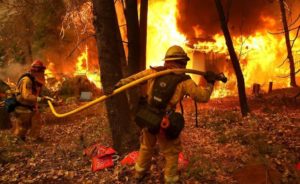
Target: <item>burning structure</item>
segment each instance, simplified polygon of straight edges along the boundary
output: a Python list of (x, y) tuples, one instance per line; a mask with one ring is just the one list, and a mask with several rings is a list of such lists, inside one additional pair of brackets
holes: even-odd
[[(211, 70), (217, 72), (224, 72), (230, 79), (226, 85), (218, 86), (214, 92), (213, 97), (219, 97), (237, 94), (236, 86), (236, 82), (228, 54), (226, 44), (219, 27), (219, 22), (213, 0), (204, 1), (164, 0), (159, 0), (155, 1), (149, 1), (147, 37), (147, 46), (146, 67), (163, 64), (164, 53), (170, 45), (179, 45), (185, 48), (188, 52), (191, 59), (187, 67), (202, 70)], [(272, 0), (266, 1), (257, 0), (249, 2), (236, 0), (233, 2), (229, 1), (223, 2), (228, 8), (228, 24), (233, 37), (234, 46), (240, 61), (245, 80), (246, 88), (250, 89), (254, 83), (260, 84), (265, 91), (267, 89), (269, 82), (273, 82), (273, 88), (281, 88), (289, 86), (289, 78), (287, 77), (289, 72), (288, 62), (286, 60), (286, 52), (285, 39), (283, 34), (279, 34), (282, 30), (279, 7), (278, 3)], [(77, 8), (67, 7), (67, 11), (63, 19), (60, 35), (62, 39), (69, 39), (70, 32), (76, 32), (75, 37), (77, 41), (75, 46), (68, 47), (61, 53), (55, 53), (50, 50), (44, 53), (45, 60), (48, 62), (48, 69), (46, 73), (48, 81), (48, 87), (55, 91), (59, 89), (66, 78), (81, 76), (85, 77), (99, 88), (101, 88), (100, 73), (95, 40), (93, 36), (95, 33), (92, 21), (92, 2), (86, 1)], [(122, 25), (127, 24), (124, 15), (122, 0), (115, 3), (125, 51), (127, 56), (126, 29)], [(296, 25), (300, 23), (296, 16), (300, 10), (299, 1), (294, 0), (290, 0), (287, 5), (289, 21)], [(299, 66), (300, 54), (299, 55), (300, 46), (299, 41), (296, 40), (297, 32), (297, 28), (290, 32), (291, 38), (295, 38), (293, 45), (293, 52), (295, 59), (296, 70)], [(200, 77), (192, 76), (195, 80), (199, 81)], [(297, 79), (300, 82), (299, 76)]]

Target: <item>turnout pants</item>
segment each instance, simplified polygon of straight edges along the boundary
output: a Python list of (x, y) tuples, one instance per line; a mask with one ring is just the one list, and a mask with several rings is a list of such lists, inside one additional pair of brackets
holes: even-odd
[(178, 168), (178, 155), (181, 150), (182, 150), (181, 143), (179, 138), (173, 140), (169, 140), (165, 138), (164, 134), (160, 133), (156, 135), (149, 133), (147, 129), (143, 129), (142, 132), (141, 139), (141, 143), (139, 152), (139, 156), (137, 162), (135, 166), (136, 172), (143, 172), (147, 171), (150, 167), (151, 165), (151, 161), (156, 143), (158, 142), (159, 148), (165, 158), (166, 161), (164, 169), (164, 176), (166, 183), (170, 183), (179, 181)]
[(38, 138), (39, 136), (41, 127), (40, 114), (36, 112), (34, 112), (28, 109), (22, 108), (16, 108), (12, 116), (13, 130), (13, 134), (23, 139), (25, 139), (26, 135), (30, 129), (30, 135), (34, 138)]

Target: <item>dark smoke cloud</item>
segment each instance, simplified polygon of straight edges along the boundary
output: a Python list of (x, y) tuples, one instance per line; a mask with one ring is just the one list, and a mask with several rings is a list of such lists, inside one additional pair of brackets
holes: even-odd
[[(275, 28), (277, 29), (280, 24), (281, 26), (281, 18), (280, 14), (279, 7), (277, 0), (222, 0), (223, 7), (225, 11), (225, 14), (229, 15), (229, 29), (233, 35), (248, 35), (254, 33), (258, 30), (267, 29), (271, 31)], [(177, 5), (178, 11), (177, 23), (178, 25), (179, 31), (186, 35), (190, 40), (196, 37), (202, 39), (208, 39), (217, 33), (221, 33), (220, 25), (218, 15), (216, 9), (214, 0), (179, 0)], [(275, 24), (273, 26), (261, 17), (271, 17), (275, 20)], [(293, 7), (298, 7), (297, 4), (300, 5), (299, 0), (289, 0)], [(195, 34), (195, 27), (202, 29), (202, 34), (200, 35)], [(231, 1), (231, 7), (229, 4)]]

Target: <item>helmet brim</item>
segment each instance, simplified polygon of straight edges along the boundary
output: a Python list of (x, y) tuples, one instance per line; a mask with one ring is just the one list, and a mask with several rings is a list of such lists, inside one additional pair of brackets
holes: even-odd
[(170, 57), (162, 59), (165, 61), (173, 61), (182, 60), (189, 61), (190, 59), (188, 56), (186, 57)]

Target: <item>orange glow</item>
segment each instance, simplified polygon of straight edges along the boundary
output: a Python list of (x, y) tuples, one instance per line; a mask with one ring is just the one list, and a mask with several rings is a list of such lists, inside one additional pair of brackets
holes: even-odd
[[(233, 95), (237, 95), (237, 87), (236, 80), (223, 34), (216, 34), (213, 38), (214, 41), (204, 41), (191, 44), (184, 34), (178, 31), (176, 22), (177, 10), (177, 0), (165, 0), (163, 1), (149, 1), (148, 13), (147, 44), (147, 60), (146, 67), (163, 65), (163, 59), (168, 48), (173, 45), (178, 45), (183, 47), (187, 52), (191, 60), (188, 64), (187, 68), (191, 68), (199, 70), (211, 70), (217, 72), (223, 72), (230, 80), (225, 84), (217, 83), (212, 96), (214, 98)], [(232, 37), (234, 46), (244, 75), (245, 83), (248, 92), (250, 92), (253, 84), (256, 83), (260, 84), (262, 89), (266, 91), (268, 87), (269, 82), (273, 81), (273, 88), (281, 88), (289, 86), (289, 77), (281, 77), (289, 75), (289, 64), (287, 60), (281, 67), (279, 67), (286, 57), (286, 49), (284, 35), (273, 35), (268, 32), (269, 29), (274, 28), (278, 25), (278, 21), (266, 15), (260, 17), (265, 24), (262, 29), (258, 28), (256, 33), (246, 36), (241, 35)], [(94, 83), (97, 87), (101, 88), (100, 73), (99, 66), (91, 64), (98, 59), (91, 55), (89, 57), (88, 47), (86, 46), (85, 50), (79, 54), (76, 63), (73, 63), (75, 67), (75, 71), (70, 71), (71, 76), (78, 75), (86, 75), (90, 81)], [(85, 32), (93, 33), (91, 3), (84, 3), (79, 12), (69, 12), (63, 22), (66, 26), (72, 22), (78, 28), (82, 28)], [(116, 9), (118, 16), (119, 25), (126, 25), (124, 17), (123, 6), (120, 0), (116, 4)], [(300, 46), (299, 41), (296, 41), (293, 48), (294, 52), (295, 61), (300, 60)], [(203, 36), (203, 31), (201, 25), (192, 27), (196, 38)], [(126, 26), (121, 26), (122, 40), (126, 40)], [(198, 83), (200, 77), (192, 76), (193, 79)], [(53, 71), (47, 72), (49, 77), (53, 75)], [(78, 15), (84, 15), (81, 22)], [(291, 31), (291, 39), (295, 36)], [(200, 53), (201, 57), (193, 56)], [(85, 26), (80, 26), (83, 20)], [(87, 44), (92, 50), (92, 44)], [(128, 45), (124, 44), (126, 52)], [(207, 65), (215, 65), (212, 67)], [(295, 68), (299, 68), (298, 64)]]
[[(217, 85), (212, 96), (214, 97), (221, 97), (231, 95), (237, 95), (236, 78), (233, 71), (226, 45), (223, 35), (218, 34), (214, 36), (215, 42), (199, 42), (193, 45), (193, 48), (186, 47), (188, 41), (184, 35), (178, 31), (176, 23), (176, 8), (177, 0), (167, 0), (165, 1), (157, 1), (149, 2), (148, 24), (147, 55), (147, 67), (155, 65), (162, 65), (165, 52), (170, 46), (175, 44), (181, 46), (187, 51), (190, 56), (195, 52), (199, 52), (204, 54), (215, 53), (215, 56), (218, 60), (218, 57), (223, 58), (223, 64), (227, 63), (225, 67), (220, 71), (216, 70), (216, 72), (222, 72), (229, 77), (228, 83)], [(286, 49), (284, 35), (273, 35), (268, 32), (267, 28), (272, 28), (276, 25), (276, 21), (272, 18), (267, 16), (260, 16), (261, 20), (265, 23), (265, 30), (261, 30), (249, 36), (238, 36), (232, 37), (235, 49), (240, 61), (240, 64), (244, 75), (245, 83), (248, 93), (251, 89), (253, 84), (256, 83), (260, 84), (263, 90), (267, 90), (269, 82), (273, 81), (273, 87), (278, 88), (289, 87), (289, 77), (283, 77), (289, 75), (289, 68), (288, 61), (285, 62), (283, 66), (279, 67), (286, 57)], [(210, 62), (214, 60), (205, 58), (202, 61), (194, 60), (192, 56), (187, 68), (191, 68), (194, 66), (193, 62)], [(194, 26), (195, 37), (203, 32), (199, 26)], [(295, 51), (299, 50), (300, 44), (296, 42), (293, 50)], [(205, 70), (209, 68), (199, 68)], [(214, 62), (217, 66), (219, 64)]]
[(86, 75), (90, 82), (94, 83), (98, 88), (101, 88), (100, 76), (99, 75), (99, 69), (98, 71), (94, 69), (94, 71), (93, 72), (90, 68), (89, 70), (89, 61), (88, 48), (86, 45), (85, 49), (77, 59), (76, 67), (76, 71), (75, 71), (74, 75)]
[(147, 44), (147, 67), (151, 66), (159, 65), (163, 64), (162, 58), (163, 60), (166, 50), (172, 45), (179, 45), (185, 48), (185, 43), (187, 42), (186, 37), (177, 30), (176, 19), (176, 9), (177, 0), (167, 0), (165, 1), (149, 1), (148, 15)]
[(266, 28), (271, 28), (275, 26), (276, 25), (276, 21), (272, 18), (267, 16), (262, 16), (260, 17), (261, 19), (265, 24)]

